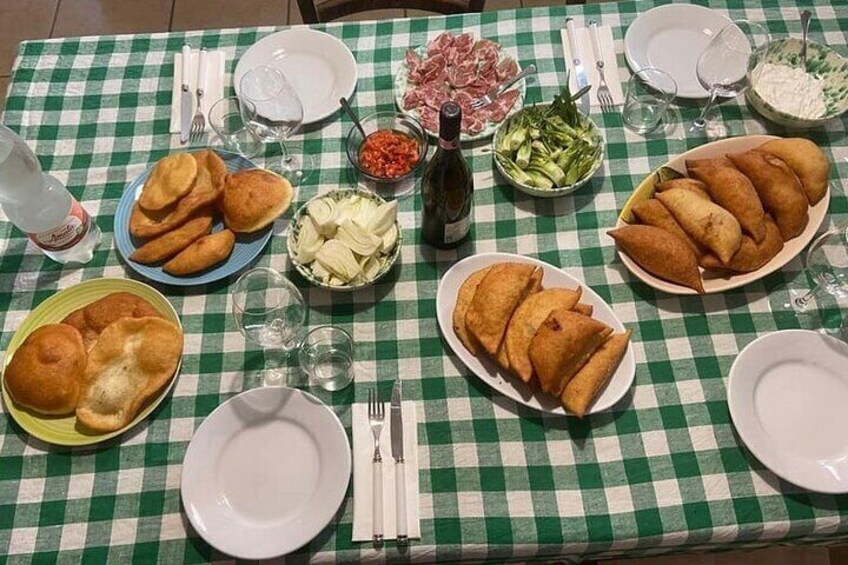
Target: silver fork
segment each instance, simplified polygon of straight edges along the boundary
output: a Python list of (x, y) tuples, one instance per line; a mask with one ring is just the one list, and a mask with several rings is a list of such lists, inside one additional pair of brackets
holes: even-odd
[(479, 109), (492, 103), (496, 97), (503, 93), (514, 84), (528, 76), (536, 72), (536, 68), (534, 64), (530, 64), (514, 77), (498, 86), (482, 97), (472, 101), (470, 105), (472, 109)]
[(589, 23), (591, 31), (592, 44), (595, 57), (597, 70), (599, 75), (600, 85), (597, 91), (597, 97), (603, 112), (612, 112), (614, 109), (614, 102), (609, 88), (606, 81), (604, 73), (604, 63), (600, 46), (598, 31), (598, 22), (592, 19)]
[(200, 50), (199, 59), (199, 64), (197, 88), (196, 90), (197, 104), (196, 111), (193, 117), (190, 130), (190, 138), (191, 142), (196, 143), (202, 138), (206, 124), (201, 105), (204, 94), (204, 88), (206, 76), (207, 52), (205, 48)]
[(373, 542), (376, 547), (383, 544), (383, 532), (382, 473), (382, 458), (380, 448), (380, 436), (384, 424), (385, 414), (385, 403), (378, 400), (376, 389), (370, 389), (368, 396), (368, 414), (369, 424), (374, 440), (374, 449), (372, 462), (373, 528)]

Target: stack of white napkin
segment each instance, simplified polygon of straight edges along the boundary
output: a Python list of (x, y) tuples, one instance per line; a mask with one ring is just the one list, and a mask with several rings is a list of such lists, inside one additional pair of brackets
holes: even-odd
[[(615, 105), (623, 104), (624, 98), (617, 60), (612, 30), (611, 26), (598, 26), (598, 32), (606, 82)], [(592, 107), (600, 107), (597, 92), (600, 82), (591, 37), (591, 30), (587, 27), (578, 26), (576, 28), (577, 40), (588, 81), (592, 87), (589, 96)], [(565, 66), (569, 71), (569, 83), (572, 94), (578, 91), (575, 74), (572, 70), (573, 57), (571, 53), (568, 37), (568, 32), (564, 27), (561, 31), (561, 37), (565, 60)]]
[[(208, 112), (213, 104), (224, 97), (225, 73), (225, 55), (223, 51), (207, 51), (207, 64), (205, 85), (203, 85), (204, 93), (201, 104), (201, 110), (206, 118), (206, 126), (205, 131), (210, 131)], [(180, 119), (181, 111), (180, 98), (182, 83), (182, 54), (178, 51), (174, 57), (174, 78), (172, 94), (170, 133), (180, 133)], [(196, 94), (198, 80), (199, 58), (200, 50), (191, 49), (191, 73), (188, 81), (192, 95), (192, 114), (196, 110)]]

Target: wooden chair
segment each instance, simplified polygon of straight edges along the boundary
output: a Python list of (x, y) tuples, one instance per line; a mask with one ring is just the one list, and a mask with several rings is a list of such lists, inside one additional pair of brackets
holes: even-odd
[(452, 14), (470, 12), (482, 12), (486, 0), (297, 0), (304, 23), (311, 24), (330, 21), (351, 14), (372, 10), (382, 9), (415, 8), (445, 14)]

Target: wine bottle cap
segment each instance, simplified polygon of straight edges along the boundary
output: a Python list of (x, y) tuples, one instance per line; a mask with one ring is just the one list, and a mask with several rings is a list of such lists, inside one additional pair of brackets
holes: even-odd
[(461, 107), (455, 101), (448, 101), (442, 104), (440, 111), (440, 138), (449, 141), (455, 140), (459, 137), (461, 125), (462, 113)]

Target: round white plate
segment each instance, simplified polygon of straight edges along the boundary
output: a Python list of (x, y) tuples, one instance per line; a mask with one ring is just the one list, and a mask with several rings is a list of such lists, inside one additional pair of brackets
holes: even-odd
[(315, 397), (300, 390), (281, 387), (266, 387), (243, 392), (216, 408), (197, 429), (188, 447), (182, 467), (181, 493), (185, 511), (193, 527), (203, 539), (218, 550), (239, 559), (267, 559), (290, 553), (308, 543), (330, 523), (344, 499), (351, 472), (351, 450), (345, 430), (335, 413)]
[(671, 74), (678, 86), (678, 97), (689, 99), (705, 98), (709, 95), (697, 78), (696, 65), (701, 54), (714, 36), (730, 22), (729, 18), (719, 12), (698, 5), (674, 3), (657, 7), (647, 11), (638, 16), (629, 27), (625, 35), (625, 56), (630, 67), (635, 71), (650, 67), (658, 68)]
[[(483, 253), (466, 258), (453, 265), (441, 279), (437, 293), (437, 315), (440, 328), (452, 350), (474, 374), (493, 389), (523, 405), (549, 414), (568, 415), (557, 398), (542, 392), (505, 373), (492, 361), (485, 356), (476, 357), (467, 350), (453, 330), (452, 318), (458, 290), (467, 277), (476, 271), (494, 263), (505, 262), (521, 262), (540, 266), (544, 269), (543, 288), (566, 287), (570, 288), (583, 287), (581, 302), (594, 306), (593, 317), (613, 328), (615, 332), (622, 332), (626, 329), (606, 302), (582, 281), (551, 265), (535, 259), (507, 253)], [(607, 410), (623, 397), (632, 386), (635, 376), (635, 358), (631, 342), (616, 371), (605, 388), (586, 413), (591, 414)]]
[(236, 67), (233, 80), (236, 93), (240, 93), (240, 81), (249, 69), (263, 65), (270, 65), (280, 69), (298, 93), (304, 108), (303, 124), (311, 124), (325, 119), (340, 109), (339, 101), (341, 97), (350, 98), (355, 89), (358, 77), (356, 62), (350, 50), (337, 38), (326, 33), (304, 28), (292, 28), (268, 35), (254, 44), (242, 55)]
[(777, 475), (787, 481), (811, 491), (835, 494), (848, 492), (848, 413), (848, 344), (832, 337), (807, 330), (791, 330), (773, 333), (756, 339), (741, 352), (731, 368), (727, 388), (727, 395), (730, 415), (741, 439), (756, 458)]
[[(808, 208), (809, 218), (807, 226), (800, 235), (784, 243), (783, 249), (765, 265), (756, 271), (725, 276), (715, 271), (705, 271), (701, 269), (705, 294), (722, 292), (743, 286), (756, 281), (780, 269), (802, 252), (815, 236), (827, 214), (830, 198), (830, 186), (826, 194), (815, 206)], [(727, 154), (747, 151), (778, 137), (769, 135), (751, 135), (720, 140), (703, 145), (686, 152), (672, 159), (663, 165), (685, 174), (686, 169), (685, 162), (688, 159), (718, 158)], [(697, 294), (695, 290), (656, 277), (643, 269), (625, 254), (619, 253), (622, 262), (631, 273), (644, 283), (658, 290), (672, 294)], [(630, 215), (630, 209), (635, 203), (653, 197), (652, 184), (643, 181), (627, 202), (616, 224), (616, 228), (626, 225)], [(612, 238), (608, 238), (610, 245), (614, 245)]]

